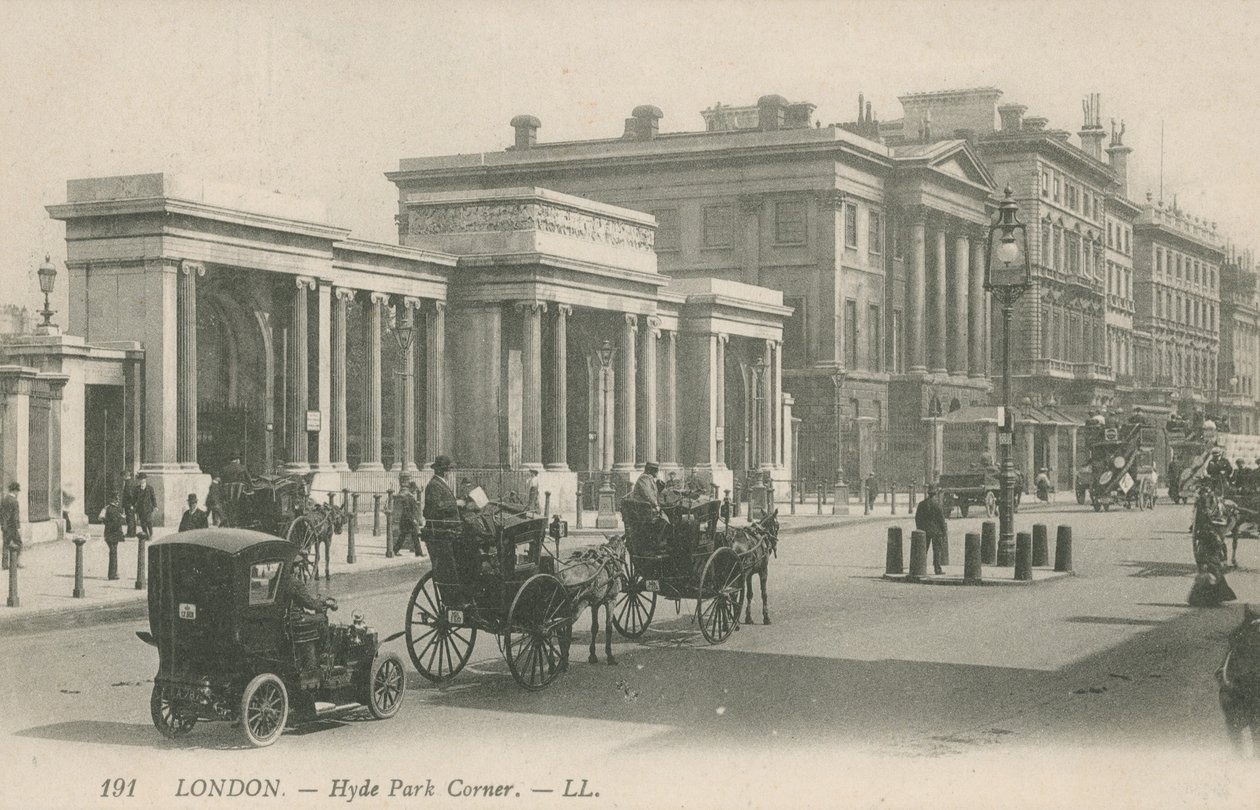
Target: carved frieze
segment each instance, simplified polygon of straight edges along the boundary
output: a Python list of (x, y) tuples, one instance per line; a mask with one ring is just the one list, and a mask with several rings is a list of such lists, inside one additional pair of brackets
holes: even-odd
[(428, 235), (479, 232), (504, 232), (534, 230), (559, 234), (587, 241), (646, 251), (653, 250), (654, 232), (649, 227), (537, 202), (498, 202), (417, 207), (409, 212), (408, 232), (413, 235)]

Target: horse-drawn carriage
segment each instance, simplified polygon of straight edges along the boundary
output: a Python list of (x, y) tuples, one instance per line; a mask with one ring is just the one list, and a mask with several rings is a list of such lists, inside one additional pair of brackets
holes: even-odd
[(1114, 503), (1128, 508), (1148, 509), (1153, 507), (1155, 498), (1154, 484), (1151, 478), (1155, 440), (1155, 426), (1136, 421), (1120, 425), (1087, 425), (1087, 443), (1089, 456), (1089, 478), (1088, 495), (1095, 511), (1109, 510)]
[(226, 483), (221, 486), (220, 505), (223, 527), (248, 529), (284, 538), (298, 548), (301, 556), (292, 573), (301, 581), (306, 582), (318, 576), (319, 546), (324, 545), (326, 579), (328, 574), (328, 547), (332, 535), (340, 532), (347, 516), (342, 508), (313, 501), (309, 495), (314, 473), (305, 474), (265, 475), (254, 478), (248, 483)]
[(563, 671), (571, 627), (576, 613), (563, 584), (554, 574), (554, 557), (543, 552), (547, 526), (545, 517), (530, 517), (505, 505), (492, 504), (478, 515), (455, 521), (428, 521), (421, 534), (432, 563), (432, 570), (424, 574), (413, 589), (408, 605), (404, 629), (409, 656), (421, 675), (435, 684), (445, 684), (461, 671), (469, 659), (479, 631), (496, 635), (514, 679), (526, 689), (537, 690), (549, 685)]
[(716, 500), (696, 500), (685, 498), (663, 505), (659, 513), (651, 504), (628, 498), (621, 501), (628, 559), (626, 585), (615, 601), (612, 619), (619, 632), (627, 638), (640, 638), (648, 628), (655, 611), (657, 596), (674, 600), (695, 599), (696, 617), (705, 640), (712, 644), (724, 642), (738, 626), (744, 595), (745, 573), (738, 553), (726, 545), (726, 537), (716, 531), (723, 503)]

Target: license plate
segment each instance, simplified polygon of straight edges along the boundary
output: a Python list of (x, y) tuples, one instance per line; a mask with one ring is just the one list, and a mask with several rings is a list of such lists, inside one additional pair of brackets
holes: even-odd
[(192, 620), (196, 620), (196, 606), (193, 604), (181, 603), (178, 610), (178, 614), (181, 619)]
[(464, 623), (464, 612), (461, 610), (456, 610), (452, 609), (447, 611), (447, 619), (450, 624), (461, 625)]
[(655, 592), (660, 590), (660, 584), (659, 580), (645, 580), (644, 585), (644, 590), (649, 591)]

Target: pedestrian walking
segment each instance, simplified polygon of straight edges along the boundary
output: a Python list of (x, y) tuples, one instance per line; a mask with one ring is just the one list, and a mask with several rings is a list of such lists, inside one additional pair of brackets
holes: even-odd
[(875, 504), (878, 487), (878, 483), (873, 471), (868, 474), (865, 480), (865, 494), (867, 511), (873, 510)]
[(138, 527), (137, 534), (142, 531), (147, 538), (152, 538), (153, 534), (152, 520), (156, 507), (156, 498), (154, 490), (148, 485), (146, 473), (140, 473), (136, 478), (136, 486), (133, 498), (133, 503)]
[(541, 504), (539, 488), (539, 474), (537, 470), (531, 470), (527, 488), (525, 508), (526, 512), (537, 513), (541, 512)]
[(125, 514), (127, 526), (126, 537), (136, 537), (136, 532), (135, 492), (138, 486), (131, 470), (126, 470), (124, 474), (121, 490), (121, 500), (120, 504)]
[(20, 563), (20, 555), (23, 545), (21, 536), (20, 505), (18, 497), (21, 490), (20, 484), (12, 481), (8, 486), (7, 492), (0, 501), (0, 535), (3, 539), (5, 568), (9, 567), (14, 559), (18, 559), (18, 567), (23, 567)]
[(216, 475), (212, 475), (205, 502), (209, 525), (213, 527), (221, 526), (223, 522), (222, 508), (223, 486), (220, 477)]
[(934, 568), (934, 572), (938, 575), (944, 573), (940, 562), (942, 546), (946, 539), (947, 529), (946, 520), (939, 501), (938, 487), (933, 483), (928, 486), (926, 497), (916, 506), (915, 517), (916, 529), (923, 531), (926, 537), (927, 549), (931, 549)]
[(103, 510), (100, 517), (104, 525), (104, 539), (108, 547), (108, 580), (119, 580), (117, 545), (124, 540), (124, 524), (126, 516), (121, 504), (121, 497), (115, 493)]
[(393, 521), (396, 537), (393, 541), (393, 552), (396, 556), (403, 547), (409, 547), (416, 557), (424, 556), (420, 543), (419, 534), (420, 514), (417, 487), (413, 479), (400, 477), (400, 493), (394, 498), (393, 509)]
[(188, 507), (182, 515), (178, 530), (181, 532), (209, 528), (207, 513), (199, 507), (197, 495), (190, 493), (187, 497)]

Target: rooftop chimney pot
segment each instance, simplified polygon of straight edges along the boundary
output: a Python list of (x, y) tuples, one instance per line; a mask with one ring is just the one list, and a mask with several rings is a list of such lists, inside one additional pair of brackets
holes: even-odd
[(538, 118), (527, 114), (521, 114), (511, 119), (510, 124), (515, 129), (515, 141), (514, 148), (518, 150), (525, 150), (531, 148), (536, 142), (536, 133), (541, 124)]
[(641, 140), (651, 140), (658, 134), (659, 120), (663, 117), (663, 113), (658, 107), (651, 105), (638, 105), (632, 111), (632, 117), (626, 120), (627, 127), (625, 137), (634, 137)]
[(758, 110), (759, 128), (764, 131), (768, 131), (781, 129), (784, 123), (785, 109), (789, 104), (783, 96), (773, 94), (760, 97), (757, 103)]
[(1021, 127), (1021, 119), (1024, 113), (1027, 109), (1027, 105), (1017, 104), (1004, 104), (997, 107), (1000, 119), (1002, 131), (1012, 132), (1019, 131)]

